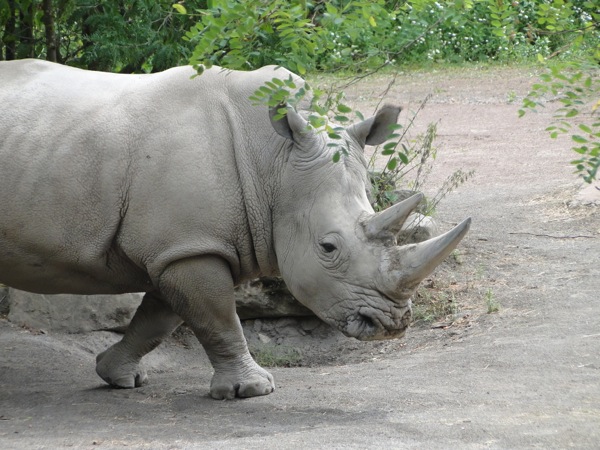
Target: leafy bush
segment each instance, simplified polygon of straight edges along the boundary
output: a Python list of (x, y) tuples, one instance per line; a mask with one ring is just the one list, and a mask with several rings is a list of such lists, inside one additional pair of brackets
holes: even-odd
[[(549, 56), (560, 50), (567, 39), (565, 32), (585, 29), (597, 9), (592, 1), (572, 0), (525, 0), (510, 2), (499, 0), (467, 0), (343, 1), (223, 0), (209, 2), (209, 8), (201, 11), (202, 18), (185, 36), (195, 47), (191, 61), (199, 66), (222, 65), (234, 69), (252, 69), (267, 64), (279, 64), (302, 75), (308, 70), (348, 70), (353, 72), (371, 69), (385, 65), (430, 61), (452, 62), (500, 60), (538, 56)], [(584, 36), (589, 43), (599, 36), (597, 30)]]
[(267, 64), (280, 64), (302, 75), (305, 71), (324, 70), (368, 71), (384, 65), (437, 61), (448, 62), (506, 60), (558, 53), (566, 55), (561, 49), (569, 41), (568, 32), (578, 32), (593, 24), (582, 36), (591, 45), (598, 40), (597, 2), (590, 0), (335, 0), (204, 0), (116, 1), (64, 0), (53, 2), (38, 0), (0, 1), (0, 59), (16, 59), (28, 57), (46, 58), (89, 68), (112, 71), (136, 72), (161, 70), (187, 61), (193, 52), (193, 62), (199, 64), (220, 64), (233, 69), (251, 69)]

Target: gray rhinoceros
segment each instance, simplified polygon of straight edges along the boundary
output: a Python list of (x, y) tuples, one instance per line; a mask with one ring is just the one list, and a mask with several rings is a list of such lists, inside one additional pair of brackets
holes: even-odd
[(367, 198), (368, 181), (363, 146), (383, 143), (401, 108), (386, 106), (373, 117), (347, 128), (341, 137), (349, 146), (349, 154), (336, 164), (332, 162), (333, 149), (325, 134), (312, 131), (301, 114), (290, 108), (285, 118), (275, 121), (266, 107), (254, 106), (248, 97), (271, 78), (287, 79), (291, 74), (283, 68), (267, 67), (251, 72), (230, 71), (214, 67), (195, 79), (192, 67), (179, 67), (158, 74), (127, 75), (93, 72), (35, 60), (0, 62), (0, 283), (38, 293), (115, 294), (138, 291), (146, 293), (122, 340), (97, 356), (97, 373), (110, 385), (129, 388), (142, 385), (147, 377), (139, 362), (184, 320), (193, 329), (215, 369), (209, 392), (214, 399), (267, 395), (274, 390), (273, 376), (252, 361), (235, 311), (234, 286), (242, 280), (263, 275), (281, 275), (296, 298), (325, 321), (349, 336), (364, 340), (402, 337), (411, 319), (411, 298), (419, 282), (454, 249), (470, 227), (468, 219), (444, 235), (422, 243), (397, 247), (394, 234), (422, 198), (417, 195), (376, 215)]

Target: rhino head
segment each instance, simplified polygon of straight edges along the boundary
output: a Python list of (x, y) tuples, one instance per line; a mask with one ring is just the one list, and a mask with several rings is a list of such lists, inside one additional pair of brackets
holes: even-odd
[(469, 218), (444, 235), (420, 243), (398, 246), (395, 237), (405, 220), (423, 198), (418, 194), (379, 213), (374, 212), (367, 195), (370, 185), (367, 176), (367, 164), (363, 154), (365, 145), (379, 145), (388, 138), (391, 124), (395, 124), (400, 111), (399, 107), (385, 106), (373, 117), (346, 129), (339, 144), (345, 146), (347, 153), (338, 163), (331, 162), (336, 143), (324, 133), (316, 133), (298, 112), (290, 108), (285, 118), (276, 121), (272, 110), (271, 122), (278, 134), (286, 138), (287, 144), (283, 150), (286, 161), (281, 176), (281, 189), (275, 200), (273, 215), (275, 251), (280, 272), (292, 294), (319, 317), (348, 336), (363, 340), (391, 339), (403, 336), (411, 321), (411, 299), (418, 285), (457, 245), (469, 230)]

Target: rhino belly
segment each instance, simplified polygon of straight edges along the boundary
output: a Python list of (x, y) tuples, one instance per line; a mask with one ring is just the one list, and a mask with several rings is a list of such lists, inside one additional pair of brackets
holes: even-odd
[(51, 259), (41, 255), (25, 254), (18, 255), (14, 254), (8, 255), (0, 254), (0, 283), (19, 289), (31, 292), (46, 294), (66, 293), (87, 295), (102, 294), (117, 294), (129, 292), (144, 292), (152, 289), (152, 283), (145, 272), (125, 259), (109, 255), (106, 259), (94, 261), (69, 260)]

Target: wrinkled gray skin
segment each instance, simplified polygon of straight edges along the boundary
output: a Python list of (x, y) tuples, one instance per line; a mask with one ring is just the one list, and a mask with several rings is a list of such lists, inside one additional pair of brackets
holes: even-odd
[(252, 360), (235, 309), (233, 289), (239, 281), (261, 275), (282, 275), (293, 295), (325, 321), (357, 339), (382, 339), (402, 336), (410, 320), (410, 298), (419, 282), (454, 248), (468, 229), (468, 220), (440, 238), (415, 245), (396, 247), (393, 235), (421, 197), (409, 198), (401, 209), (374, 214), (368, 200), (364, 145), (384, 142), (401, 109), (386, 106), (376, 116), (348, 129), (342, 138), (350, 144), (350, 155), (334, 165), (326, 136), (308, 130), (305, 120), (292, 109), (283, 120), (273, 121), (266, 107), (253, 106), (247, 98), (268, 79), (289, 77), (287, 70), (268, 67), (245, 73), (213, 68), (192, 80), (193, 68), (182, 67), (151, 75), (119, 75), (86, 71), (34, 60), (0, 62), (0, 282), (16, 288), (39, 293), (109, 294), (147, 292), (123, 339), (97, 357), (97, 373), (109, 384), (121, 387), (141, 386), (147, 377), (139, 362), (184, 320), (192, 328), (208, 354), (215, 371), (209, 390), (214, 399), (266, 395), (274, 389), (273, 377)]

